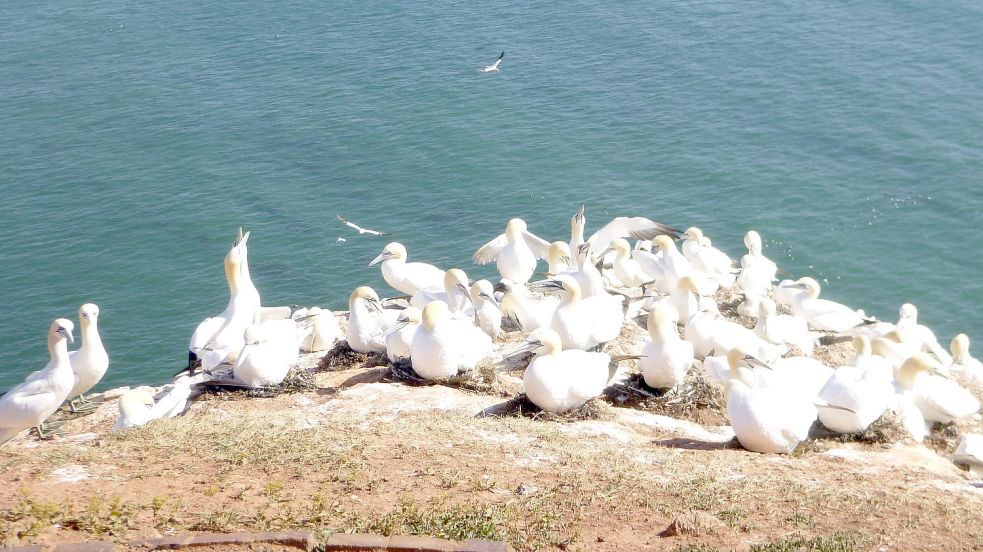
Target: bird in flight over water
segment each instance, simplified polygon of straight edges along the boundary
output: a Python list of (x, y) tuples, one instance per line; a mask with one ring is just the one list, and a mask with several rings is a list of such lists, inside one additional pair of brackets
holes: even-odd
[(377, 236), (385, 236), (390, 234), (386, 232), (382, 232), (361, 227), (354, 223), (347, 220), (339, 215), (335, 215), (340, 222), (356, 231), (360, 234), (367, 234)]
[(499, 66), (502, 61), (505, 52), (503, 50), (494, 63), (485, 67), (481, 69), (481, 72), (499, 72)]

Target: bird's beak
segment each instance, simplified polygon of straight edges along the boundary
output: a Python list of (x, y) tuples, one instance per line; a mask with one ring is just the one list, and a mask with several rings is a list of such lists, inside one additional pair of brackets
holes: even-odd
[(562, 282), (555, 280), (545, 280), (540, 282), (537, 282), (530, 284), (530, 288), (542, 290), (563, 290), (564, 288)]
[(582, 205), (579, 211), (576, 213), (575, 218), (578, 222), (583, 222), (585, 218), (585, 205)]
[(565, 255), (564, 255), (560, 257), (560, 260), (564, 262), (565, 264), (570, 265), (572, 262), (571, 258), (569, 256)]
[(613, 253), (616, 249), (613, 247), (609, 247), (603, 251), (600, 256), (602, 258), (609, 254), (609, 253)]
[(486, 293), (482, 292), (483, 293), (479, 293), (479, 297), (481, 297), (485, 299), (495, 306), (495, 307), (501, 311), (501, 307), (495, 299), (494, 297)]
[(381, 314), (383, 310), (383, 307), (379, 301), (375, 299), (370, 299), (366, 301), (370, 308)]
[(57, 332), (66, 338), (68, 343), (70, 344), (74, 343), (74, 339), (71, 333), (67, 328), (59, 327)]
[(471, 302), (470, 295), (470, 291), (467, 287), (462, 284), (459, 283), (455, 286), (467, 297), (468, 297), (469, 302)]
[(387, 336), (396, 332), (397, 332), (409, 324), (410, 320), (404, 317), (399, 317), (396, 322), (390, 329), (385, 332), (386, 337)]
[(368, 266), (373, 266), (390, 258), (393, 256), (391, 252), (384, 251), (371, 261)]
[(746, 355), (743, 359), (748, 365), (753, 366), (757, 366), (771, 370), (774, 370), (771, 366), (764, 362), (751, 355)]

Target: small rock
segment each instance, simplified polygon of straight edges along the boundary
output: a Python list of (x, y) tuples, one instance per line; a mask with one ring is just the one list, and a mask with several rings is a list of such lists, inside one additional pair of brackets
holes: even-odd
[(695, 511), (677, 516), (661, 534), (666, 537), (684, 535), (704, 535), (713, 534), (727, 526), (722, 521), (711, 515), (705, 512)]
[(526, 495), (530, 495), (535, 493), (538, 491), (538, 487), (534, 485), (526, 485), (525, 483), (521, 483), (515, 490), (516, 494), (525, 496)]

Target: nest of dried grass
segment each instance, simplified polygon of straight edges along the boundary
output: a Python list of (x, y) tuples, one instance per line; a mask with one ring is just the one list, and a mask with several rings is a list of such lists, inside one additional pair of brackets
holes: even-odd
[(910, 440), (911, 436), (893, 411), (887, 410), (864, 431), (852, 434), (844, 434), (833, 432), (823, 426), (819, 421), (810, 433), (810, 441), (838, 442), (843, 443), (851, 442), (875, 445), (889, 445)]
[(383, 374), (381, 381), (399, 383), (412, 386), (421, 386), (442, 385), (487, 395), (498, 395), (504, 397), (512, 396), (515, 391), (514, 386), (502, 382), (497, 376), (496, 365), (492, 363), (479, 364), (475, 369), (455, 376), (436, 380), (428, 380), (421, 377), (413, 370), (412, 365), (407, 361), (402, 362), (390, 362), (388, 370)]
[(623, 384), (609, 388), (605, 398), (615, 406), (624, 406), (638, 409), (653, 413), (690, 421), (704, 425), (729, 425), (726, 407), (726, 397), (722, 388), (707, 381), (699, 371), (691, 370), (682, 385), (672, 389), (655, 389), (647, 386), (641, 373), (630, 375)]
[(599, 398), (591, 399), (576, 409), (560, 414), (545, 411), (530, 401), (525, 393), (521, 393), (508, 401), (490, 408), (483, 412), (482, 416), (499, 417), (523, 417), (548, 422), (563, 422), (567, 423), (588, 420), (600, 420), (613, 418), (614, 414), (609, 405)]
[(244, 386), (224, 385), (220, 384), (210, 385), (208, 381), (195, 386), (202, 393), (196, 400), (214, 400), (231, 401), (255, 398), (269, 398), (280, 395), (305, 392), (317, 389), (313, 371), (291, 369), (283, 381), (277, 386), (254, 388)]
[(941, 455), (948, 456), (954, 453), (960, 442), (962, 435), (957, 426), (953, 423), (945, 424), (935, 423), (924, 440), (924, 444)]
[(318, 364), (317, 371), (338, 371), (359, 368), (369, 367), (373, 365), (381, 364), (381, 354), (358, 353), (352, 349), (346, 340), (341, 340), (336, 343), (324, 356)]

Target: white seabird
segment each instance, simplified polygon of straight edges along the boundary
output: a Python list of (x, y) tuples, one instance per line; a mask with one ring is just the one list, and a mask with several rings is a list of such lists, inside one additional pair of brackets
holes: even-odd
[(738, 276), (737, 284), (745, 295), (764, 297), (773, 286), (777, 270), (777, 265), (762, 253), (762, 241), (760, 235), (755, 230), (749, 230), (745, 235), (744, 241), (749, 253), (741, 257), (741, 270)]
[(584, 236), (585, 218), (585, 205), (571, 218), (571, 235), (570, 248), (571, 252), (576, 252), (583, 243), (590, 243), (592, 250), (600, 252), (606, 251), (610, 247), (613, 240), (617, 238), (630, 238), (638, 240), (651, 240), (660, 235), (665, 235), (673, 239), (679, 238), (679, 231), (673, 228), (644, 217), (616, 217), (585, 240)]
[(804, 293), (796, 296), (792, 306), (794, 315), (806, 321), (809, 326), (818, 330), (840, 333), (861, 325), (871, 322), (856, 311), (840, 303), (818, 298), (820, 293), (820, 287), (817, 281), (809, 276), (800, 279), (797, 285), (805, 289)]
[(912, 404), (920, 410), (926, 422), (948, 423), (977, 413), (980, 409), (980, 402), (972, 393), (954, 381), (935, 374), (941, 365), (926, 353), (917, 353), (908, 359), (897, 372), (896, 381), (897, 391), (911, 401)]
[(819, 394), (819, 399), (825, 403), (842, 407), (847, 410), (818, 406), (819, 420), (830, 430), (841, 433), (854, 433), (863, 431), (883, 414), (891, 404), (894, 397), (894, 388), (890, 379), (890, 366), (885, 360), (878, 369), (876, 360), (880, 357), (870, 356), (870, 346), (865, 337), (856, 337), (853, 344), (858, 351), (853, 363), (836, 369)]
[(288, 319), (251, 325), (246, 328), (244, 335), (244, 345), (233, 368), (233, 377), (251, 387), (267, 387), (279, 385), (286, 376), (292, 364), (299, 356), (300, 338), (300, 331), (294, 320)]
[(490, 72), (498, 72), (500, 71), (499, 67), (501, 63), (504, 56), (505, 51), (503, 50), (494, 63), (483, 68), (480, 71), (485, 73)]
[(112, 428), (113, 432), (122, 429), (142, 426), (153, 420), (171, 418), (184, 412), (191, 392), (190, 378), (182, 377), (175, 381), (168, 390), (162, 392), (157, 400), (146, 387), (140, 387), (126, 392), (119, 398), (119, 406), (120, 416)]
[(381, 262), (381, 270), (384, 280), (394, 289), (411, 296), (421, 290), (437, 290), (442, 289), (445, 271), (430, 264), (418, 262), (406, 262), (407, 252), (404, 246), (398, 242), (392, 242), (386, 245), (382, 253), (372, 260), (369, 264), (369, 267)]
[(315, 306), (305, 309), (299, 309), (291, 317), (297, 324), (301, 333), (300, 350), (307, 353), (323, 351), (331, 348), (343, 335), (336, 317), (330, 310)]
[(573, 277), (561, 275), (543, 282), (539, 285), (546, 290), (556, 290), (560, 292), (560, 301), (555, 310), (549, 325), (560, 337), (563, 349), (588, 349), (612, 340), (619, 335), (624, 319), (624, 314), (621, 299), (608, 295), (583, 298), (579, 284)]
[(342, 223), (347, 226), (351, 228), (360, 234), (366, 234), (376, 236), (386, 236), (391, 233), (368, 229), (364, 228), (352, 222), (347, 220), (339, 215), (336, 215), (337, 219)]
[[(68, 395), (71, 410), (82, 409), (88, 402), (83, 395), (97, 384), (105, 374), (109, 365), (109, 357), (104, 347), (99, 334), (97, 323), (99, 315), (99, 307), (92, 303), (86, 303), (79, 308), (79, 319), (81, 331), (82, 345), (78, 350), (69, 352), (69, 356), (75, 376), (75, 383)], [(78, 405), (72, 400), (78, 398)]]
[(494, 340), (499, 336), (501, 332), (502, 312), (501, 308), (495, 299), (493, 293), (493, 287), (488, 280), (479, 280), (470, 286), (470, 294), (474, 309), (475, 321), (477, 326)]
[(578, 408), (589, 400), (600, 395), (615, 374), (617, 365), (611, 362), (611, 358), (607, 353), (591, 352), (575, 349), (561, 350), (560, 337), (550, 328), (541, 328), (536, 330), (526, 339), (525, 343), (509, 355), (530, 351), (536, 355), (525, 369), (523, 384), (524, 391), (529, 400), (546, 412), (561, 413)]
[(420, 309), (410, 306), (402, 311), (397, 318), (395, 323), (387, 332), (385, 337), (386, 355), (392, 363), (406, 362), (410, 360), (412, 341), (418, 326), (422, 320), (422, 313)]
[(952, 461), (957, 464), (966, 465), (972, 478), (983, 479), (983, 435), (975, 433), (970, 433), (963, 436), (956, 450), (952, 456)]
[(224, 362), (234, 362), (236, 356), (243, 346), (245, 328), (252, 323), (261, 304), (259, 293), (252, 281), (249, 273), (247, 243), (250, 233), (243, 234), (240, 227), (236, 240), (225, 258), (224, 265), (231, 296), (227, 307), (220, 315), (206, 319), (199, 324), (191, 338), (189, 346), (189, 361), (188, 370), (192, 369), (195, 361), (200, 359), (204, 369), (209, 370)]
[(350, 348), (357, 352), (365, 353), (382, 352), (386, 350), (385, 337), (386, 333), (395, 323), (400, 311), (383, 308), (378, 296), (374, 290), (366, 285), (354, 289), (349, 298), (349, 321), (346, 333), (346, 338)]
[(727, 407), (728, 417), (736, 436), (745, 449), (756, 452), (786, 454), (792, 452), (796, 446), (808, 437), (809, 430), (817, 417), (816, 405), (797, 394), (791, 393), (783, 386), (772, 386), (758, 382), (746, 365), (748, 357), (739, 347), (728, 351), (728, 360), (732, 373), (727, 392)]
[(473, 369), (491, 347), (491, 338), (479, 329), (467, 322), (451, 317), (446, 302), (438, 300), (430, 303), (423, 309), (421, 322), (411, 342), (411, 363), (414, 371), (425, 379), (432, 380), (450, 377)]
[(444, 274), (442, 290), (425, 289), (420, 290), (411, 297), (410, 304), (420, 309), (424, 308), (428, 303), (434, 300), (441, 300), (447, 302), (451, 312), (462, 314), (469, 310), (472, 306), (468, 278), (464, 271), (453, 267)]
[(965, 334), (959, 334), (954, 337), (950, 343), (950, 349), (952, 354), (953, 360), (950, 370), (955, 374), (976, 382), (983, 382), (983, 363), (970, 355), (970, 344), (969, 337)]
[(563, 272), (572, 267), (572, 254), (567, 242), (559, 241), (555, 241), (549, 245), (547, 251), (548, 273), (552, 276)]
[(680, 338), (676, 326), (679, 316), (675, 308), (669, 305), (657, 305), (649, 312), (648, 325), (649, 340), (645, 342), (641, 350), (642, 357), (638, 361), (638, 365), (643, 375), (646, 385), (653, 388), (672, 388), (682, 383), (694, 360), (693, 344)]
[(534, 273), (537, 265), (537, 259), (543, 259), (547, 257), (549, 243), (528, 231), (525, 221), (519, 218), (513, 218), (508, 221), (505, 232), (484, 245), (475, 252), (473, 259), (477, 264), (482, 265), (494, 261), (502, 277), (518, 284), (526, 283)]
[(755, 334), (761, 338), (771, 343), (785, 348), (796, 347), (805, 355), (811, 355), (815, 346), (816, 336), (810, 331), (806, 322), (800, 318), (776, 313), (776, 303), (770, 299), (764, 298), (759, 301), (758, 317), (754, 329)]
[(625, 288), (638, 287), (650, 280), (646, 273), (642, 270), (637, 261), (633, 258), (631, 248), (627, 240), (623, 238), (617, 238), (611, 241), (610, 247), (601, 254), (602, 259), (608, 252), (613, 252), (614, 256), (612, 264), (614, 272), (618, 279)]
[(68, 344), (73, 342), (72, 332), (74, 325), (69, 319), (55, 319), (49, 327), (47, 342), (50, 359), (42, 370), (32, 373), (25, 381), (6, 392), (0, 399), (0, 446), (12, 439), (22, 431), (37, 426), (40, 435), (44, 436), (42, 429), (44, 421), (55, 412), (66, 399), (74, 384), (75, 378), (68, 352)]
[(676, 286), (680, 278), (689, 275), (692, 269), (688, 260), (679, 252), (671, 238), (665, 235), (658, 235), (652, 242), (653, 247), (658, 249), (658, 253), (652, 254), (637, 253), (636, 258), (640, 266), (655, 282), (653, 288), (662, 293), (670, 293)]

